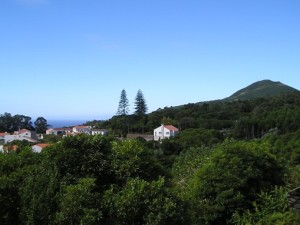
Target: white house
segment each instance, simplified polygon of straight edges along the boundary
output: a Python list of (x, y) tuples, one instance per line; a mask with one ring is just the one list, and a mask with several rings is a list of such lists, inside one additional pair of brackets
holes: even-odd
[(161, 126), (155, 129), (154, 130), (154, 140), (159, 141), (157, 140), (161, 140), (167, 138), (173, 137), (179, 132), (178, 128), (175, 127), (171, 125), (166, 125), (162, 124)]
[(92, 135), (104, 135), (108, 134), (108, 130), (104, 129), (94, 129), (90, 132), (92, 132)]
[(32, 146), (32, 151), (35, 152), (39, 153), (46, 147), (50, 145), (46, 143), (40, 143)]
[(30, 131), (26, 129), (23, 129), (19, 131), (15, 131), (12, 135), (10, 134), (5, 134), (4, 137), (4, 142), (5, 144), (11, 142), (15, 140), (21, 140), (19, 141), (25, 140), (33, 143), (37, 142), (37, 138), (38, 140), (36, 133), (34, 131)]
[(78, 133), (91, 134), (91, 127), (89, 126), (74, 126), (76, 127), (72, 127), (74, 128), (72, 129), (74, 133)]
[(66, 135), (68, 133), (72, 132), (72, 128), (51, 128), (47, 130), (46, 129), (46, 134), (53, 135)]

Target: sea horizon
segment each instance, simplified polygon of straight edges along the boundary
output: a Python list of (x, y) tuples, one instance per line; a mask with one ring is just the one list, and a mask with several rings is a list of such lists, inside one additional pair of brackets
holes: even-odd
[(48, 120), (47, 123), (49, 124), (49, 128), (56, 128), (69, 127), (79, 125), (81, 125), (87, 122), (89, 120), (68, 120), (60, 119), (62, 120), (56, 119), (58, 120)]

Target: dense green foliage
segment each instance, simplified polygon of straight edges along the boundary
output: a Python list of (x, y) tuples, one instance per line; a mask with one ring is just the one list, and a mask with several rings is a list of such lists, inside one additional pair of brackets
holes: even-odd
[(12, 133), (21, 129), (25, 129), (33, 131), (35, 130), (38, 133), (45, 133), (46, 130), (49, 125), (48, 126), (47, 121), (46, 119), (42, 117), (38, 117), (33, 124), (31, 120), (31, 117), (23, 115), (18, 115), (18, 114), (13, 116), (9, 113), (5, 113), (0, 115), (0, 132), (3, 132)]
[[(167, 107), (152, 112), (141, 117), (137, 115), (115, 116), (107, 121), (92, 121), (87, 124), (98, 127), (110, 129), (112, 134), (119, 136), (125, 136), (129, 133), (152, 133), (155, 128), (162, 124), (171, 124), (177, 127), (182, 131), (189, 129), (199, 129), (216, 130), (221, 133), (224, 137), (239, 139), (245, 139), (260, 138), (267, 134), (276, 130), (281, 134), (297, 131), (300, 127), (300, 93), (282, 95), (272, 98), (257, 98), (252, 100), (222, 101), (189, 104), (178, 107)], [(218, 135), (216, 138), (221, 139)]]
[(121, 92), (119, 103), (117, 114), (118, 115), (127, 115), (129, 111), (129, 103), (126, 92), (123, 88), (123, 90)]
[[(203, 144), (201, 140), (194, 145), (175, 153), (164, 151), (163, 146), (140, 140), (116, 140), (110, 137), (80, 135), (63, 139), (56, 144), (50, 146), (40, 153), (32, 153), (28, 146), (22, 146), (19, 151), (0, 154), (0, 201), (1, 205), (0, 216), (1, 224), (192, 224), (296, 224), (300, 221), (299, 217), (287, 204), (287, 189), (291, 186), (299, 186), (299, 175), (295, 177), (294, 168), (298, 166), (293, 148), (298, 148), (300, 144), (293, 141), (283, 149), (279, 148), (281, 141), (296, 140), (299, 136), (299, 132), (286, 135), (271, 134), (263, 139), (247, 141), (238, 141), (228, 140)], [(187, 140), (179, 138), (167, 140), (179, 145)], [(172, 155), (174, 160), (165, 165), (165, 157)], [(214, 135), (206, 137), (214, 139)]]
[(226, 101), (245, 100), (266, 97), (272, 97), (277, 96), (284, 93), (292, 93), (299, 92), (298, 90), (291, 87), (283, 84), (280, 82), (274, 82), (270, 80), (263, 80), (254, 83), (238, 91), (229, 97), (225, 99)]
[(46, 131), (49, 125), (48, 124), (46, 119), (42, 117), (38, 117), (34, 123), (36, 131), (36, 132), (41, 134), (42, 133), (46, 133)]
[(148, 109), (146, 102), (146, 101), (143, 94), (141, 90), (139, 89), (135, 98), (135, 114), (140, 116), (145, 115)]
[[(170, 225), (177, 224), (196, 225), (200, 224), (217, 225), (229, 224), (242, 225), (256, 224), (267, 225), (300, 224), (300, 217), (288, 203), (288, 191), (300, 186), (300, 95), (296, 94), (267, 99), (258, 99), (249, 101), (221, 102), (202, 104), (190, 104), (176, 108), (166, 108), (144, 116), (134, 115), (117, 116), (108, 121), (93, 121), (94, 125), (108, 129), (115, 135), (105, 136), (80, 135), (57, 139), (50, 136), (44, 137), (53, 143), (40, 153), (33, 153), (28, 143), (20, 142), (13, 143), (19, 146), (18, 151), (10, 151), (0, 154), (0, 223), (5, 225), (24, 224), (89, 224)], [(181, 131), (176, 137), (158, 142), (145, 140), (141, 138), (128, 140), (123, 138), (129, 130), (137, 132), (149, 131), (162, 121), (180, 126)], [(0, 122), (12, 117), (6, 114), (0, 117)]]

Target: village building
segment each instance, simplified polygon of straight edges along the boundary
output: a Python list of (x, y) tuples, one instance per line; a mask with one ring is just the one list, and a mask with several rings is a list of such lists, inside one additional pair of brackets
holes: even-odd
[(50, 145), (46, 143), (40, 143), (32, 146), (32, 151), (38, 153), (39, 153), (46, 147)]
[(180, 130), (172, 125), (166, 125), (162, 124), (160, 127), (155, 128), (157, 129), (154, 129), (153, 137), (154, 135), (154, 140), (157, 141), (172, 137), (176, 136), (179, 131)]
[(76, 126), (74, 127), (73, 127), (72, 131), (74, 132), (72, 133), (79, 134), (77, 133), (91, 134), (91, 130), (92, 131), (90, 126)]
[(104, 129), (92, 129), (91, 132), (92, 135), (107, 135), (108, 134), (108, 130)]
[(12, 134), (5, 133), (1, 133), (0, 140), (3, 141), (4, 139), (4, 144), (6, 144), (13, 141), (18, 140), (22, 141), (25, 140), (32, 143), (36, 143), (38, 139), (38, 138), (35, 131), (30, 131), (26, 129), (23, 129), (19, 131), (16, 131)]
[(47, 130), (46, 129), (46, 134), (51, 135), (66, 135), (71, 132), (72, 132), (72, 128), (51, 128)]

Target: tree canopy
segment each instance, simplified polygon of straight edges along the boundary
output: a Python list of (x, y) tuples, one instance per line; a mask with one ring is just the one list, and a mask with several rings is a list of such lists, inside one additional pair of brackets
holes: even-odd
[(119, 103), (117, 114), (118, 115), (127, 115), (129, 111), (129, 102), (127, 98), (127, 95), (125, 90), (124, 88), (121, 92)]
[(146, 102), (146, 101), (143, 94), (141, 90), (139, 89), (136, 95), (135, 100), (135, 114), (138, 115), (145, 115), (148, 109)]

